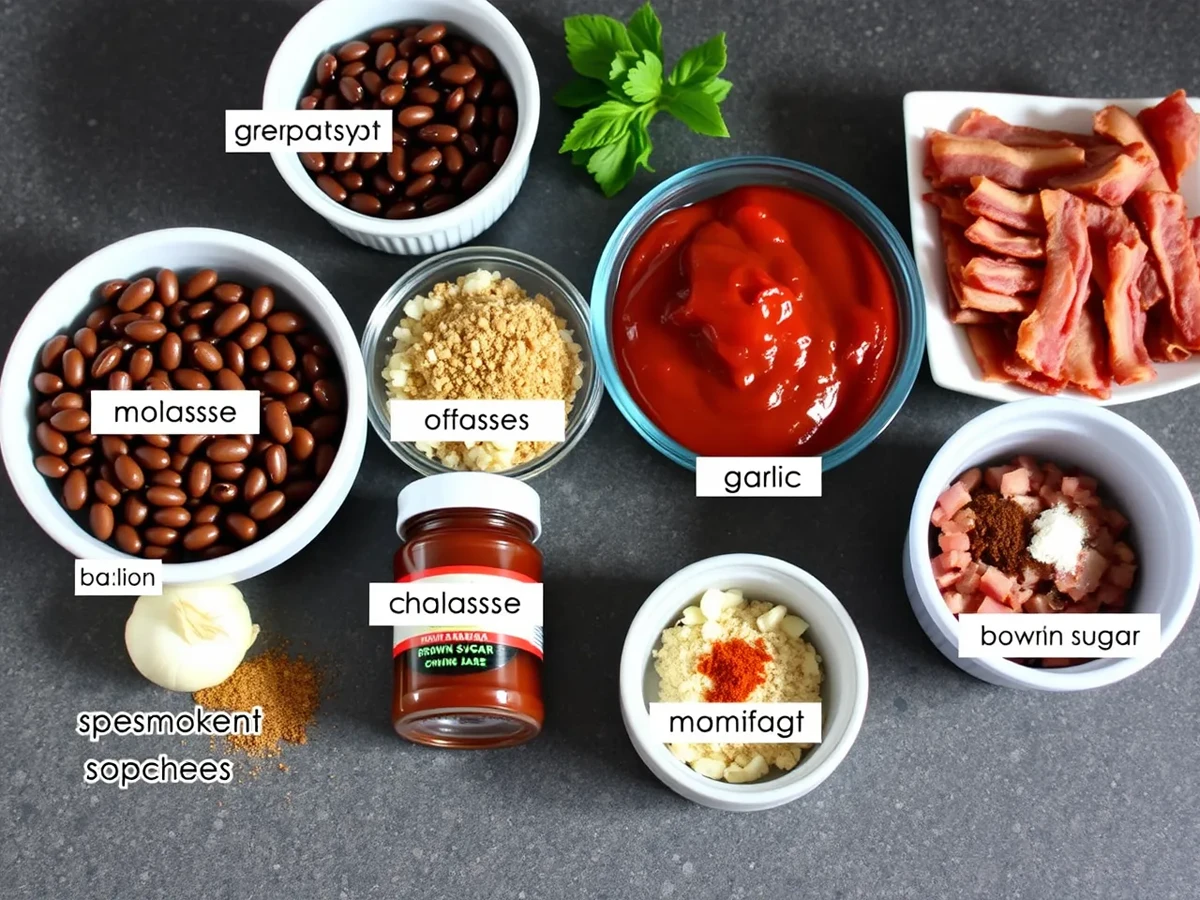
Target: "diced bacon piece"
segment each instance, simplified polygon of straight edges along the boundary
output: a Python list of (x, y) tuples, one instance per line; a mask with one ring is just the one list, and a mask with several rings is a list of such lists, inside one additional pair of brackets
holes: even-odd
[(1083, 597), (1077, 598), (1075, 603), (1068, 603), (1066, 607), (1062, 612), (1078, 614), (1089, 614), (1098, 612), (1100, 608), (1099, 600), (1094, 596)]
[(1119, 588), (1126, 589), (1131, 588), (1134, 581), (1136, 570), (1136, 566), (1130, 563), (1121, 563), (1110, 567), (1106, 574), (1106, 580)]
[(966, 611), (966, 599), (962, 594), (955, 591), (943, 593), (943, 597), (950, 612), (956, 616)]
[(1014, 380), (1005, 370), (1004, 363), (1011, 351), (1011, 345), (1000, 328), (984, 325), (968, 325), (966, 329), (968, 339), (980, 369), (983, 380), (989, 382), (1010, 382)]
[(1133, 196), (1132, 204), (1142, 226), (1165, 287), (1170, 309), (1171, 319), (1175, 326), (1179, 343), (1188, 350), (1200, 350), (1200, 269), (1183, 198), (1178, 194), (1163, 192), (1141, 192)]
[(1011, 607), (1004, 603), (998, 602), (990, 597), (984, 597), (981, 602), (978, 609), (974, 611), (981, 614), (1001, 614), (1006, 613), (1011, 614), (1015, 612)]
[(1099, 483), (1097, 479), (1091, 476), (1081, 474), (1076, 476), (1080, 487), (1085, 490), (1094, 493), (1098, 491)]
[(945, 589), (950, 587), (958, 578), (959, 574), (959, 570), (955, 568), (948, 568), (943, 554), (933, 558), (931, 561), (932, 570), (936, 583), (940, 589)]
[(1041, 238), (1018, 233), (991, 220), (980, 217), (964, 232), (964, 236), (971, 242), (999, 255), (1015, 257), (1021, 259), (1045, 259), (1045, 244)]
[(1048, 595), (1041, 593), (1032, 593), (1031, 597), (1024, 605), (1023, 612), (1034, 614), (1045, 614), (1052, 613), (1056, 611), (1050, 602)]
[(1065, 191), (1042, 191), (1042, 206), (1047, 219), (1048, 235), (1046, 245), (1047, 267), (1036, 309), (1020, 324), (1018, 331), (1017, 354), (1033, 369), (1056, 381), (1064, 379), (1069, 344), (1088, 294), (1092, 265), (1084, 202)]
[(941, 506), (935, 505), (931, 517), (931, 524), (935, 527), (942, 528), (950, 517), (946, 515), (946, 511)]
[(970, 110), (955, 130), (957, 134), (968, 136), (993, 139), (1012, 146), (1037, 147), (1068, 147), (1074, 145), (1085, 147), (1094, 142), (1092, 135), (1073, 134), (1030, 127), (1013, 125), (981, 109), (975, 108)]
[(1014, 588), (1007, 598), (1007, 603), (1015, 612), (1019, 612), (1023, 611), (1023, 607), (1031, 598), (1033, 594), (1032, 590), (1025, 588)]
[(1064, 476), (1062, 480), (1060, 489), (1065, 496), (1069, 498), (1074, 498), (1079, 488), (1079, 481), (1077, 477), (1073, 476)]
[(964, 284), (1000, 294), (1013, 295), (1039, 291), (1042, 283), (1042, 271), (1032, 266), (1010, 260), (1004, 260), (986, 256), (976, 256), (969, 260), (962, 270)]
[(968, 184), (973, 176), (984, 176), (1010, 188), (1025, 190), (1040, 187), (1049, 177), (1082, 168), (1085, 163), (1084, 150), (1076, 146), (1054, 147), (1010, 147), (995, 140), (967, 137), (933, 130), (928, 139), (929, 167), (935, 174), (931, 180), (936, 188)]
[(943, 553), (937, 558), (942, 560), (943, 569), (947, 571), (959, 571), (973, 562), (969, 553), (958, 550), (951, 550)]
[(1020, 505), (1028, 516), (1036, 516), (1045, 508), (1039, 497), (1036, 493), (1010, 498), (1019, 505)]
[(938, 538), (939, 547), (945, 552), (954, 551), (968, 551), (970, 548), (970, 537), (965, 533), (954, 533), (948, 534), (943, 532)]
[(1062, 471), (1054, 462), (1047, 462), (1042, 466), (1046, 483), (1056, 490), (1060, 488), (1063, 475)]
[(1200, 150), (1200, 123), (1183, 90), (1177, 90), (1154, 107), (1141, 111), (1138, 118), (1156, 151), (1167, 183), (1171, 190), (1178, 191), (1182, 174), (1195, 161)]
[(1094, 597), (1100, 606), (1107, 608), (1107, 611), (1120, 611), (1124, 609), (1126, 597), (1126, 590), (1111, 584), (1103, 584), (1097, 590)]
[(1099, 497), (1092, 493), (1081, 489), (1075, 498), (1076, 504), (1081, 508), (1094, 510), (1100, 507), (1101, 501)]
[(1088, 547), (1083, 553), (1079, 564), (1074, 572), (1057, 574), (1055, 580), (1056, 587), (1077, 601), (1082, 600), (1094, 591), (1100, 584), (1109, 564), (1106, 556)]
[(1063, 502), (1066, 499), (1056, 486), (1052, 487), (1048, 480), (1042, 487), (1039, 492), (1039, 496), (1048, 508)]
[(1148, 250), (1134, 225), (1122, 211), (1106, 209), (1093, 204), (1089, 206), (1088, 216), (1094, 263), (1093, 277), (1103, 294), (1103, 315), (1108, 334), (1107, 360), (1114, 379), (1122, 385), (1144, 382), (1156, 377), (1144, 339), (1146, 315), (1137, 293), (1140, 273), (1146, 268), (1145, 260)]
[(1093, 129), (1097, 134), (1108, 138), (1126, 148), (1139, 147), (1133, 154), (1144, 160), (1151, 168), (1151, 172), (1140, 189), (1147, 190), (1170, 190), (1162, 173), (1159, 159), (1148, 137), (1136, 119), (1125, 110), (1117, 106), (1108, 106), (1096, 113), (1093, 118)]
[(1039, 488), (1043, 478), (1043, 471), (1035, 457), (1025, 454), (1017, 456), (1017, 464), (1029, 472), (1031, 483)]
[(1008, 464), (989, 467), (984, 470), (984, 484), (993, 491), (999, 492), (1003, 477), (1018, 467)]
[[(969, 181), (973, 189), (960, 203), (964, 212), (989, 219), (1017, 230), (1041, 234), (1045, 233), (1045, 220), (1042, 213), (1039, 194), (1033, 193), (1021, 193), (1011, 190), (983, 176), (976, 176)], [(970, 226), (970, 221), (963, 226)]]
[(1087, 302), (1084, 307), (1070, 341), (1064, 367), (1064, 373), (1068, 381), (1076, 388), (1090, 395), (1103, 399), (1111, 397), (1111, 381), (1105, 343), (1099, 316), (1092, 302)]
[(1110, 529), (1101, 525), (1096, 531), (1092, 538), (1092, 546), (1098, 551), (1108, 556), (1112, 555), (1113, 549), (1115, 542)]
[(1133, 193), (1142, 186), (1154, 170), (1152, 164), (1144, 155), (1138, 156), (1141, 144), (1128, 149), (1110, 146), (1100, 147), (1087, 151), (1087, 166), (1071, 174), (1052, 177), (1048, 183), (1050, 187), (1065, 189), (1082, 196), (1116, 207), (1123, 205)]
[(930, 192), (923, 195), (924, 200), (937, 208), (942, 220), (956, 225), (963, 228), (968, 227), (974, 220), (975, 216), (970, 214), (964, 207), (963, 199), (957, 196), (943, 192)]
[(1031, 565), (1025, 567), (1019, 577), (1018, 582), (1021, 587), (1030, 588), (1037, 586), (1043, 579), (1043, 573), (1036, 567)]
[(975, 527), (976, 515), (974, 509), (966, 506), (954, 515), (953, 520), (967, 530), (971, 530)]
[(1014, 296), (990, 291), (964, 284), (961, 288), (961, 304), (964, 309), (975, 310), (1000, 314), (1015, 313), (1026, 315), (1034, 309), (1036, 301), (1032, 297), (1026, 296)]
[(942, 533), (947, 535), (968, 534), (968, 530), (961, 525), (953, 518), (945, 517), (944, 511), (939, 507), (935, 507), (935, 512), (941, 512), (943, 517), (943, 522), (939, 527)]
[(956, 481), (938, 497), (937, 503), (949, 516), (953, 516), (965, 506), (971, 502), (971, 495), (961, 481)]
[(971, 493), (978, 487), (982, 480), (982, 470), (978, 467), (974, 467), (961, 474), (957, 480)]
[(1014, 585), (1013, 579), (997, 568), (989, 566), (984, 573), (981, 579), (980, 586), (985, 595), (998, 602), (1003, 602), (1008, 596)]
[(1007, 473), (1001, 478), (1000, 487), (1000, 492), (1003, 496), (1011, 498), (1028, 494), (1031, 486), (1028, 471), (1023, 468), (1019, 468)]
[[(1131, 547), (1126, 542), (1118, 542), (1114, 545), (1113, 552), (1114, 558), (1123, 563), (1131, 563), (1135, 560), (1135, 555)], [(1112, 513), (1116, 510), (1109, 510), (1110, 522)]]
[(982, 574), (987, 568), (978, 562), (964, 568), (955, 584), (954, 588), (965, 596), (969, 596), (975, 593), (979, 588)]

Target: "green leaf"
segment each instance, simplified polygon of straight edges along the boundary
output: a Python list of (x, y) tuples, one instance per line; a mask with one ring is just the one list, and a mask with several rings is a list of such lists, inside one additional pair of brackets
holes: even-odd
[(669, 85), (680, 88), (701, 86), (719, 74), (726, 66), (727, 58), (724, 33), (722, 32), (704, 43), (687, 51), (680, 59), (669, 76)]
[(712, 97), (715, 102), (720, 103), (726, 98), (732, 87), (732, 82), (722, 78), (715, 77), (711, 80), (702, 86), (705, 93)]
[(564, 24), (568, 56), (575, 71), (581, 75), (599, 80), (606, 80), (615, 54), (622, 51), (632, 51), (633, 47), (624, 24), (608, 16), (600, 15), (579, 15), (566, 18)]
[(658, 99), (662, 91), (662, 82), (663, 68), (661, 60), (650, 51), (643, 51), (642, 58), (629, 72), (623, 87), (626, 94), (638, 104), (650, 103)]
[(647, 129), (643, 126), (639, 128), (630, 129), (631, 150), (634, 154), (634, 163), (641, 166), (651, 173), (655, 171), (649, 164), (648, 160), (653, 148)]
[(639, 52), (649, 51), (661, 59), (664, 54), (662, 39), (662, 24), (648, 1), (633, 14), (628, 26), (628, 33), (634, 49)]
[(580, 116), (576, 121), (560, 147), (560, 152), (597, 148), (611, 144), (627, 134), (632, 122), (639, 112), (637, 107), (619, 101), (609, 100)]
[(695, 132), (705, 135), (717, 137), (728, 137), (729, 133), (722, 117), (716, 101), (703, 88), (691, 87), (677, 93), (669, 99), (667, 108), (670, 113), (682, 121)]
[(640, 55), (633, 51), (620, 51), (613, 57), (608, 76), (608, 81), (619, 96), (621, 92), (623, 83), (627, 74), (640, 59)]
[(610, 198), (628, 184), (636, 170), (635, 156), (630, 151), (631, 134), (625, 133), (614, 142), (596, 149), (587, 164), (587, 170), (592, 174), (606, 196)]
[(601, 103), (609, 96), (607, 88), (605, 84), (590, 78), (576, 77), (554, 95), (555, 102), (561, 106), (571, 108), (579, 108), (591, 106)]

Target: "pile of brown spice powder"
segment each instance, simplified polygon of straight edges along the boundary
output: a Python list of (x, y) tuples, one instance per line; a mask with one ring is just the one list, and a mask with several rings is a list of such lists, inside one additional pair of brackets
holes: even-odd
[(281, 751), (281, 742), (303, 744), (307, 742), (307, 727), (313, 720), (320, 700), (320, 676), (315, 667), (302, 657), (291, 658), (281, 649), (277, 648), (243, 662), (226, 681), (214, 687), (204, 689), (193, 694), (194, 702), (206, 708), (229, 711), (249, 711), (259, 705), (262, 709), (262, 729), (259, 735), (232, 735), (225, 737), (229, 748), (242, 751), (252, 756), (277, 756)]
[(1028, 553), (1029, 525), (1025, 510), (1017, 503), (996, 493), (979, 493), (972, 501), (969, 507), (975, 511), (975, 526), (970, 530), (971, 545), (970, 550), (975, 559), (996, 567), (1008, 575), (1019, 576), (1027, 565), (1036, 565)]

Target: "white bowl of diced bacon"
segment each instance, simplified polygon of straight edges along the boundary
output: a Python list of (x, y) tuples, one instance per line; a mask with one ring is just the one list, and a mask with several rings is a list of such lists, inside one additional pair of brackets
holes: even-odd
[[(903, 565), (906, 590), (919, 623), (939, 650), (958, 667), (984, 681), (1003, 686), (1054, 691), (1079, 690), (1105, 686), (1130, 676), (1153, 661), (1151, 657), (1034, 661), (958, 657), (958, 612), (1153, 612), (1161, 615), (1161, 649), (1164, 653), (1183, 627), (1200, 590), (1200, 518), (1187, 483), (1164, 450), (1143, 431), (1117, 414), (1072, 399), (1042, 398), (1003, 405), (974, 418), (955, 433), (934, 457), (918, 488), (906, 540)], [(1043, 568), (1041, 576), (1023, 565), (1031, 561), (1032, 534), (1047, 540), (1033, 552), (1063, 551), (1064, 534), (1027, 527), (1017, 545), (1006, 542), (1000, 517), (985, 512), (979, 499), (986, 494), (992, 502), (1012, 501), (1023, 507), (1033, 523), (1047, 510), (1083, 525), (1078, 567), (1068, 572)], [(983, 550), (975, 516), (990, 516), (989, 550)], [(1020, 554), (1020, 562), (1004, 571), (1004, 552)], [(969, 549), (954, 535), (969, 531)]]
[(1088, 99), (964, 92), (917, 92), (906, 95), (904, 105), (913, 245), (927, 305), (927, 351), (933, 380), (948, 389), (1001, 401), (1064, 392), (1098, 405), (1134, 402), (1200, 384), (1200, 217), (1200, 188), (1200, 170), (1193, 164), (1200, 149), (1200, 104), (1178, 91), (1164, 99)]

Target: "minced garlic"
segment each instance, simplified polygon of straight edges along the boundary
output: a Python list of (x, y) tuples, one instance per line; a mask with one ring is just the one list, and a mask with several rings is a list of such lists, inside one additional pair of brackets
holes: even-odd
[[(701, 672), (715, 642), (740, 640), (763, 649), (770, 658), (763, 665), (764, 680), (745, 697), (745, 702), (820, 702), (822, 678), (821, 658), (812, 645), (802, 638), (808, 624), (782, 606), (763, 601), (747, 601), (740, 590), (707, 590), (697, 605), (685, 608), (677, 625), (663, 631), (661, 647), (654, 651), (655, 669), (660, 679), (659, 702), (703, 702), (716, 686), (711, 678)], [(753, 781), (768, 774), (771, 765), (786, 771), (795, 767), (810, 744), (695, 744), (677, 743), (668, 745), (674, 755), (704, 776), (738, 784)]]
[[(514, 281), (497, 273), (478, 270), (453, 282), (438, 283), (425, 295), (417, 295), (404, 304), (404, 317), (393, 331), (395, 349), (382, 373), (390, 398), (402, 399), (474, 400), (481, 399), (563, 399), (568, 415), (582, 383), (581, 349), (565, 320), (555, 314), (552, 303), (541, 294), (532, 297)], [(453, 469), (500, 472), (536, 458), (555, 445), (551, 442), (416, 442), (419, 451)]]

